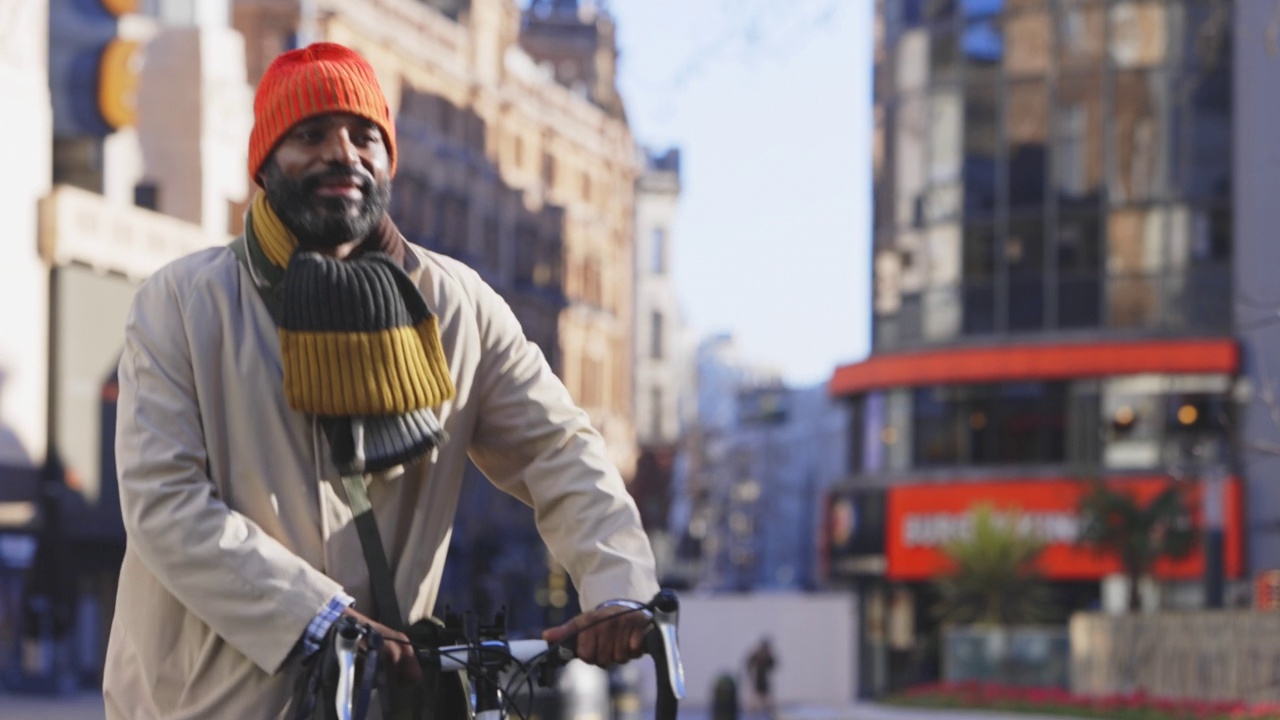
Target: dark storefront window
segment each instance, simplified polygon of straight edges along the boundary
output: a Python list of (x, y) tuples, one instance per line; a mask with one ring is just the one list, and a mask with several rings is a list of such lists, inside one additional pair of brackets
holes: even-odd
[(913, 395), (914, 447), (914, 465), (922, 468), (961, 465), (1051, 464), (1064, 462), (1066, 458), (1066, 383), (1029, 382), (994, 385), (953, 386), (918, 388)]
[(1179, 458), (1220, 441), (1233, 424), (1229, 377), (1214, 375), (1171, 376), (1150, 374), (1051, 382), (1041, 381), (921, 387), (869, 393), (853, 402), (857, 420), (849, 435), (858, 456), (849, 467), (853, 476), (963, 468), (1057, 466), (1074, 468), (1086, 473), (1104, 470), (1173, 471)]

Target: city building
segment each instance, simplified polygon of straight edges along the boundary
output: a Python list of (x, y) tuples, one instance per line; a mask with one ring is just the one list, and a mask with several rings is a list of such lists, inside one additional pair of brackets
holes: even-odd
[(674, 468), (678, 456), (681, 433), (680, 399), (687, 386), (685, 379), (689, 363), (682, 344), (682, 320), (672, 274), (676, 218), (680, 194), (680, 152), (673, 148), (659, 154), (646, 149), (639, 149), (643, 170), (637, 180), (635, 204), (635, 323), (633, 353), (634, 382), (633, 395), (639, 457), (631, 488), (655, 551), (660, 575), (665, 575), (673, 560), (674, 546), (669, 524)]
[(1276, 407), (1269, 367), (1280, 345), (1272, 319), (1280, 302), (1274, 282), (1276, 206), (1265, 197), (1277, 171), (1261, 159), (1277, 139), (1275, 99), (1239, 90), (1275, 78), (1273, 6), (1199, 0), (877, 0), (875, 38), (873, 351), (867, 360), (835, 369), (828, 388), (851, 409), (847, 477), (829, 501), (826, 529), (828, 579), (855, 588), (862, 614), (861, 689), (869, 695), (937, 676), (937, 626), (930, 580), (949, 567), (940, 545), (964, 532), (971, 508), (982, 501), (1027, 513), (1049, 544), (1041, 566), (1066, 612), (1106, 604), (1103, 589), (1119, 565), (1077, 547), (1077, 501), (1094, 477), (1147, 498), (1172, 482), (1181, 483), (1207, 541), (1186, 560), (1157, 567), (1161, 604), (1185, 607), (1239, 602), (1252, 573), (1280, 565), (1280, 495), (1274, 490)]
[(5, 684), (30, 690), (97, 681), (124, 539), (114, 475), (115, 374), (129, 306), (138, 284), (158, 267), (188, 252), (228, 241), (248, 188), (242, 163), (249, 132), (251, 91), (244, 81), (244, 41), (229, 25), (229, 0), (190, 0), (184, 3), (104, 2), (96, 6), (70, 0), (16, 0), (0, 8), (0, 83), (22, 110), (9, 119), (9, 154), (21, 169), (5, 182), (4, 207), (12, 221), (9, 254), (0, 284), (10, 310), (0, 351), (0, 587), (7, 601), (0, 616), (0, 674)]
[(732, 335), (715, 335), (702, 340), (696, 357), (698, 409), (681, 440), (679, 456), (674, 469), (670, 522), (674, 549), (670, 582), (712, 592), (813, 590), (822, 583), (819, 530), (827, 491), (845, 475), (849, 410), (829, 395), (826, 387), (788, 388), (776, 371), (744, 359)]

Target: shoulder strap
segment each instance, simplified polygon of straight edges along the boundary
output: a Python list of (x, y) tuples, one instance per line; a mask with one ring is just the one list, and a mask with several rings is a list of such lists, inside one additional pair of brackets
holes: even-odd
[(342, 479), (368, 569), (376, 613), (376, 620), (396, 630), (404, 631), (403, 618), (399, 609), (392, 577), (362, 475), (346, 475)]
[[(350, 475), (342, 478), (368, 569), (375, 607), (374, 619), (387, 626), (400, 631), (404, 631), (404, 621), (399, 609), (392, 577), (363, 477), (359, 475)], [(277, 326), (281, 316), (280, 299), (270, 286), (259, 282), (251, 255), (254, 249), (249, 244), (245, 235), (241, 235), (230, 244), (230, 248), (250, 274), (254, 286)]]

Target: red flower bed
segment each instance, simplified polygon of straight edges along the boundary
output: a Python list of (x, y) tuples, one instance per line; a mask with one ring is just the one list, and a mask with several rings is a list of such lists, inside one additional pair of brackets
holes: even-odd
[(1218, 701), (1191, 699), (1153, 698), (1141, 692), (1104, 696), (1076, 696), (1061, 688), (1022, 688), (975, 682), (939, 683), (915, 686), (890, 700), (900, 704), (973, 709), (991, 709), (1093, 718), (1108, 718), (1119, 720), (1280, 720), (1280, 703), (1250, 705), (1239, 701)]

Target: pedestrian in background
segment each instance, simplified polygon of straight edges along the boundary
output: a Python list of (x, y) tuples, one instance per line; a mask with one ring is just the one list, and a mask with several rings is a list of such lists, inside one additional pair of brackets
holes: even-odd
[(775, 717), (775, 706), (772, 692), (771, 677), (778, 663), (772, 650), (770, 639), (766, 635), (746, 658), (746, 666), (754, 698), (756, 711), (765, 713), (769, 718)]

